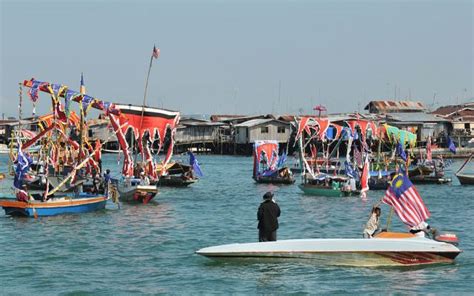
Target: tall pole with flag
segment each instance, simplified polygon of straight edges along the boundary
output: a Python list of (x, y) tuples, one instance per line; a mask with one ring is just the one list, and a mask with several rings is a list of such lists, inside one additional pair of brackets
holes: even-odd
[[(84, 129), (85, 111), (83, 105), (81, 101), (80, 108), (80, 128), (79, 149), (78, 160), (81, 161), (81, 156), (83, 149), (84, 139), (83, 141), (84, 133)], [(81, 73), (80, 88), (79, 90), (81, 95), (85, 95), (86, 94), (86, 90), (84, 82), (83, 73), (82, 71)]]
[[(153, 62), (153, 59), (158, 59), (160, 54), (160, 49), (155, 46), (157, 45), (154, 45), (151, 57), (150, 56), (150, 61), (147, 75), (145, 84), (144, 95), (143, 99), (141, 116), (139, 133), (141, 133), (142, 126), (143, 124), (143, 120), (145, 109), (147, 92), (148, 84), (152, 66)], [(142, 140), (139, 134), (139, 140)], [(135, 162), (137, 156), (135, 154)], [(132, 146), (132, 150), (133, 152), (133, 148)]]

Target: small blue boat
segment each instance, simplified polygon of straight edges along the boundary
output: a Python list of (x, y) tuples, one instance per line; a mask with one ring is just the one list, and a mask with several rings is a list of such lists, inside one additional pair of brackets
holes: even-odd
[(78, 196), (70, 195), (66, 195), (59, 197), (54, 197), (46, 201), (33, 200), (26, 202), (13, 199), (0, 199), (0, 205), (5, 211), (5, 215), (16, 216), (33, 217), (52, 216), (66, 214), (74, 214), (90, 212), (104, 209), (108, 198), (104, 196), (100, 196), (93, 194), (82, 193)]

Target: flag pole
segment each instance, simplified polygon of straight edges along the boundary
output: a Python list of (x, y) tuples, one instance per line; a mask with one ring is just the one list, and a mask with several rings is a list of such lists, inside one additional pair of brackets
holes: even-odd
[[(152, 66), (153, 62), (153, 58), (155, 57), (156, 46), (154, 44), (154, 48), (151, 56), (147, 75), (145, 84), (143, 101), (142, 105), (142, 109), (140, 122), (139, 135), (138, 134), (139, 141), (142, 141), (140, 135), (143, 123), (144, 114), (145, 110), (146, 99), (148, 84)], [(137, 155), (138, 154), (135, 154), (134, 161), (136, 164)], [(134, 147), (132, 145), (132, 154), (133, 152)], [(144, 144), (142, 143), (141, 143), (142, 145)]]

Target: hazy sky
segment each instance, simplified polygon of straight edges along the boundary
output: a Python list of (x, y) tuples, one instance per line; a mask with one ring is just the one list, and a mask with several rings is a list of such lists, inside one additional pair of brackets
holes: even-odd
[[(369, 100), (393, 98), (396, 90), (398, 99), (412, 98), (432, 105), (434, 96), (438, 105), (464, 101), (473, 95), (474, 42), (473, 31), (474, 1), (171, 1), (1, 1), (1, 113), (17, 115), (18, 82), (34, 77), (39, 80), (65, 84), (74, 89), (79, 90), (80, 73), (84, 72), (87, 90), (90, 95), (112, 101), (141, 104), (148, 65), (154, 42), (161, 50), (160, 59), (154, 61), (149, 83), (148, 104), (178, 110), (185, 114), (204, 113), (298, 113), (301, 108), (306, 114), (316, 104), (325, 104), (331, 113), (353, 111), (364, 107)], [(40, 112), (46, 112), (50, 106), (49, 96), (40, 97)], [(27, 103), (26, 113), (31, 113), (31, 104)]]

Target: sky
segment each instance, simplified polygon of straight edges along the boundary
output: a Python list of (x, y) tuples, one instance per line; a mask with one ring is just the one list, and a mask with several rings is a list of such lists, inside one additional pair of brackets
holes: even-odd
[[(218, 114), (311, 113), (314, 105), (323, 104), (330, 113), (361, 111), (370, 100), (405, 99), (420, 101), (430, 107), (472, 100), (474, 79), (474, 1), (228, 1), (1, 1), (1, 59), (0, 94), (1, 112), (10, 117), (18, 114), (18, 83), (30, 78), (67, 85), (72, 89), (79, 90), (80, 75), (83, 71), (88, 94), (109, 101), (141, 105), (150, 58), (154, 43), (162, 53), (153, 63), (148, 86), (147, 105), (181, 111), (182, 114)], [(37, 113), (47, 112), (51, 106), (49, 96), (41, 95)], [(24, 113), (30, 113), (33, 107), (25, 95)]]

